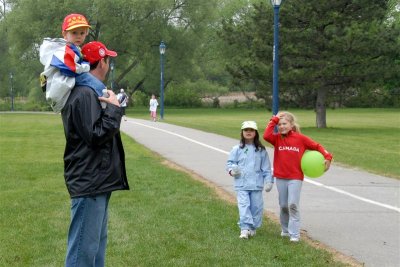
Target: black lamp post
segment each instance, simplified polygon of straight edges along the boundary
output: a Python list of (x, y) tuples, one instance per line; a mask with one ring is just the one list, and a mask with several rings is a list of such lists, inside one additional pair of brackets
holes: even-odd
[(160, 58), (161, 78), (160, 88), (161, 92), (161, 108), (160, 115), (161, 121), (164, 117), (164, 64), (163, 60), (166, 49), (166, 46), (162, 40), (159, 47), (160, 57)]
[(279, 10), (282, 0), (271, 0), (271, 3), (274, 9), (274, 36), (273, 57), (273, 105), (272, 109), (273, 111), (273, 115), (277, 114), (279, 110), (279, 55)]

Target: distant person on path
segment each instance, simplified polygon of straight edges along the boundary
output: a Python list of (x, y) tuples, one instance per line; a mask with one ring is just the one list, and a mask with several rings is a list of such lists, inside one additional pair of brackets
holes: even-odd
[[(68, 242), (65, 266), (104, 266), (107, 241), (108, 207), (112, 191), (129, 189), (125, 167), (125, 156), (120, 134), (120, 126), (122, 115), (122, 110), (114, 92), (108, 89), (108, 98), (98, 96), (97, 91), (105, 88), (103, 82), (109, 69), (110, 57), (116, 57), (117, 53), (107, 49), (105, 45), (99, 42), (91, 42), (83, 46), (82, 51), (84, 57), (90, 64), (90, 72), (82, 85), (74, 87), (61, 113), (63, 122), (66, 144), (64, 155), (64, 175), (67, 188), (71, 198), (71, 218), (68, 236)], [(104, 110), (101, 106), (101, 102), (107, 103)]]
[(264, 207), (262, 193), (265, 184), (265, 189), (267, 193), (273, 188), (273, 178), (271, 174), (271, 170), (270, 161), (266, 149), (260, 142), (258, 130), (256, 122), (252, 121), (243, 121), (241, 128), (241, 137), (239, 145), (234, 146), (230, 153), (226, 166), (226, 170), (234, 177), (234, 185), (237, 196), (239, 215), (240, 239), (246, 239), (255, 236), (257, 228), (261, 227), (263, 216), (263, 211)]
[(83, 60), (80, 47), (84, 42), (87, 35), (88, 35), (90, 26), (85, 16), (78, 14), (69, 14), (64, 19), (62, 26), (62, 32), (63, 38), (45, 38), (40, 48), (40, 61), (44, 66), (44, 70), (40, 76), (42, 89), (46, 92), (46, 99), (50, 101), (53, 110), (58, 113), (63, 108), (76, 81), (76, 77), (81, 74), (89, 72), (90, 68), (89, 63)]
[[(325, 171), (329, 169), (332, 158), (332, 154), (326, 151), (323, 146), (304, 135), (300, 134), (300, 127), (297, 123), (293, 114), (283, 111), (272, 117), (267, 126), (264, 133), (263, 138), (274, 146), (274, 151), (273, 174), (275, 178), (279, 196), (280, 213), (281, 233), (281, 237), (290, 237), (290, 242), (298, 242), (300, 239), (300, 216), (299, 205), (302, 183), (304, 179), (304, 175), (301, 168), (301, 160), (305, 150), (318, 150), (325, 158)], [(278, 133), (273, 133), (276, 125), (278, 128)]]
[(155, 122), (156, 120), (157, 113), (156, 115), (156, 113), (158, 105), (159, 105), (157, 100), (154, 94), (152, 94), (149, 104), (150, 107), (149, 108), (150, 113), (151, 117), (151, 119)]
[(117, 98), (123, 111), (123, 116), (125, 122), (126, 120), (126, 109), (128, 102), (128, 97), (126, 93), (125, 94), (124, 89), (120, 89), (120, 93), (117, 96)]

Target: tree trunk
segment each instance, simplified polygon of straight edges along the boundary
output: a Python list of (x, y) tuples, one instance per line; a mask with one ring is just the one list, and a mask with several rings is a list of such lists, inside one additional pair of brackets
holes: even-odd
[(146, 77), (142, 79), (134, 86), (134, 87), (131, 93), (132, 95), (137, 89), (138, 91), (139, 87), (140, 89), (146, 79)]
[(327, 127), (326, 122), (326, 97), (327, 93), (326, 88), (320, 87), (317, 92), (316, 109), (316, 127), (319, 128), (325, 128)]

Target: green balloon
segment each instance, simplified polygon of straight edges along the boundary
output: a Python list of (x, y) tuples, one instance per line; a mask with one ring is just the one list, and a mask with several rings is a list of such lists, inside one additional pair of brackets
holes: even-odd
[(325, 169), (325, 161), (324, 157), (320, 152), (316, 151), (308, 151), (303, 154), (303, 156), (301, 160), (301, 168), (304, 174), (308, 177), (313, 178), (317, 178), (321, 176), (324, 173)]

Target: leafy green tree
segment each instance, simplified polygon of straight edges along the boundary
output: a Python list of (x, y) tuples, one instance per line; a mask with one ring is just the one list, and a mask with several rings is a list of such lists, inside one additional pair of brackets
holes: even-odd
[(398, 24), (400, 21), (400, 2), (397, 0), (389, 0), (388, 6), (389, 6), (387, 17), (390, 23)]
[(224, 21), (222, 29), (219, 33), (220, 37), (225, 41), (225, 45), (224, 54), (227, 59), (226, 66), (227, 70), (232, 77), (232, 85), (238, 90), (246, 91), (249, 90), (255, 90), (258, 97), (265, 99), (267, 107), (271, 105), (272, 81), (272, 57), (273, 35), (273, 26), (272, 28), (273, 14), (271, 9), (263, 4), (255, 4), (251, 6), (245, 6), (241, 9), (237, 11), (236, 15)]
[[(370, 88), (382, 86), (385, 80), (395, 75), (395, 60), (399, 55), (397, 41), (399, 34), (398, 28), (387, 23), (388, 1), (376, 0), (351, 0), (323, 1), (311, 0), (302, 2), (294, 1), (285, 1), (282, 5), (280, 13), (280, 81), (281, 99), (301, 107), (314, 107), (316, 111), (316, 127), (321, 128), (326, 127), (326, 108), (334, 93), (343, 93), (352, 88)], [(253, 11), (239, 20), (230, 20), (225, 23), (224, 30), (221, 35), (235, 53), (231, 64), (228, 69), (237, 83), (251, 83), (259, 88), (258, 93), (266, 99), (270, 98), (272, 75), (272, 28), (273, 22), (271, 6), (266, 3), (255, 4)]]
[(326, 108), (329, 94), (335, 90), (344, 91), (351, 87), (362, 88), (380, 87), (385, 80), (393, 75), (394, 59), (398, 53), (395, 48), (396, 41), (394, 36), (398, 36), (396, 29), (386, 24), (386, 15), (388, 8), (388, 1), (376, 0), (359, 0), (343, 1), (309, 1), (300, 7), (293, 2), (287, 2), (288, 11), (291, 15), (282, 27), (284, 32), (282, 43), (288, 43), (292, 46), (283, 46), (283, 68), (290, 70), (284, 80), (284, 86), (294, 84), (295, 87), (305, 89), (310, 88), (315, 95), (316, 127), (321, 128), (326, 128)]
[[(98, 40), (104, 42), (109, 47), (118, 52), (118, 57), (114, 59), (115, 71), (108, 79), (107, 83), (110, 87), (112, 78), (115, 90), (121, 87), (128, 88), (128, 92), (132, 93), (136, 90), (140, 90), (150, 93), (159, 93), (160, 81), (160, 64), (159, 45), (162, 39), (167, 44), (167, 51), (165, 57), (165, 89), (171, 84), (179, 85), (200, 80), (206, 81), (215, 86), (225, 86), (229, 77), (220, 63), (222, 56), (216, 51), (219, 47), (214, 44), (218, 42), (215, 31), (222, 16), (229, 16), (236, 7), (243, 4), (245, 0), (224, 1), (214, 0), (205, 1), (187, 0), (154, 0), (150, 1), (134, 0), (66, 0), (62, 1), (44, 0), (13, 0), (13, 5), (6, 20), (0, 21), (0, 27), (7, 27), (8, 31), (0, 34), (4, 34), (4, 42), (12, 44), (7, 50), (9, 55), (9, 65), (17, 71), (16, 80), (20, 85), (20, 94), (27, 96), (30, 87), (34, 91), (38, 86), (38, 76), (43, 68), (38, 59), (38, 49), (44, 37), (61, 37), (61, 27), (62, 19), (69, 13), (82, 13), (87, 17), (92, 27), (87, 41)], [(2, 78), (6, 72), (0, 70)], [(4, 92), (3, 85), (0, 90)]]
[(8, 31), (6, 23), (6, 15), (10, 7), (10, 3), (5, 0), (0, 0), (0, 43), (1, 58), (0, 71), (0, 97), (4, 97), (9, 96), (10, 81), (9, 78), (10, 69), (9, 67), (10, 65), (8, 53), (9, 47), (7, 37), (7, 33)]

